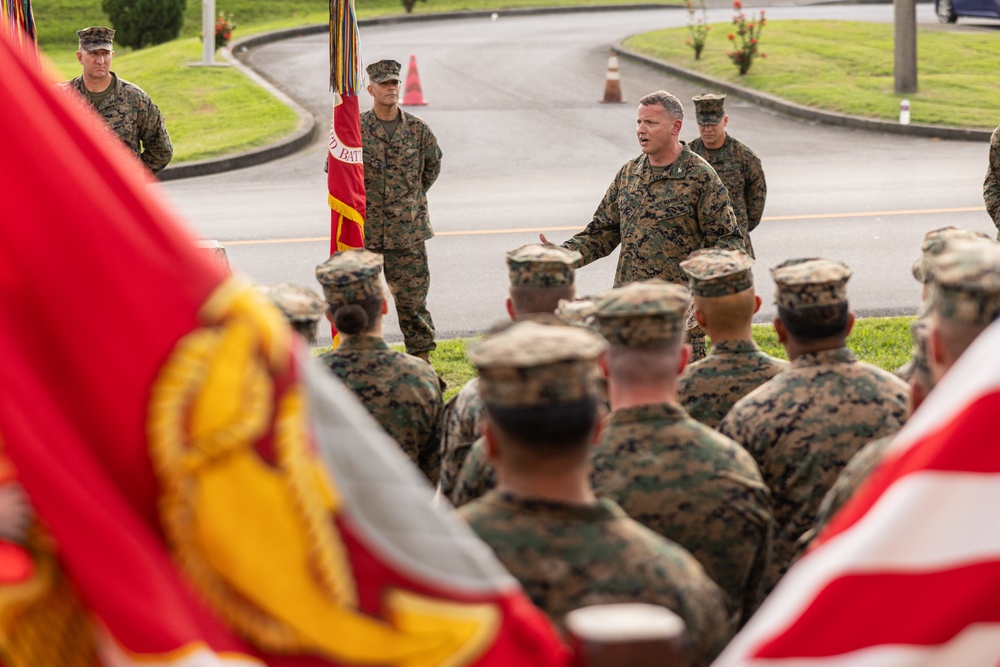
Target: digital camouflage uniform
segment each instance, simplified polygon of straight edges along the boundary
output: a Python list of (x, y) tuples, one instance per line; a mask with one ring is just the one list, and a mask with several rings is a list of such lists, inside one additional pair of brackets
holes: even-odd
[(695, 249), (714, 246), (744, 250), (744, 244), (723, 183), (706, 162), (685, 146), (680, 155), (669, 169), (655, 174), (645, 154), (626, 163), (619, 171), (587, 227), (561, 245), (581, 253), (583, 266), (606, 256), (621, 244), (621, 249), (614, 282), (616, 286), (635, 281), (658, 278), (670, 283), (683, 284), (688, 280), (679, 266)]
[(438, 378), (432, 367), (424, 361), (391, 349), (383, 338), (369, 336), (352, 336), (344, 340), (338, 348), (319, 357), (320, 361), (351, 389), (376, 420), (425, 474), (432, 483), (437, 483), (440, 463), (440, 423), (443, 404)]
[[(319, 357), (318, 361), (331, 370), (358, 398), (375, 419), (424, 473), (432, 483), (437, 484), (440, 459), (440, 426), (443, 404), (439, 382), (434, 369), (424, 361), (391, 349), (381, 336), (359, 335), (344, 335), (339, 347)], [(382, 257), (363, 248), (339, 251), (317, 268), (316, 273), (330, 308), (359, 303), (371, 297), (383, 295), (381, 280)]]
[[(685, 620), (692, 647), (692, 665), (708, 665), (730, 637), (721, 591), (689, 553), (630, 519), (610, 500), (579, 501), (533, 498), (500, 488), (459, 510), (536, 603), (562, 629), (566, 613), (581, 606), (620, 602), (649, 602), (670, 608)], [(471, 348), (468, 355), (479, 372), (481, 393), (488, 412), (529, 410), (541, 420), (549, 409), (556, 410), (584, 399), (598, 398), (598, 357), (608, 346), (598, 335), (579, 327), (546, 326), (533, 322), (521, 322)], [(566, 443), (562, 449), (547, 450), (553, 461), (576, 460), (587, 453), (586, 434), (577, 442)], [(507, 439), (498, 431), (496, 445), (501, 453), (515, 458), (519, 447), (530, 446)], [(506, 472), (514, 482), (521, 473), (514, 466)], [(574, 467), (569, 475), (585, 474)]]
[[(787, 368), (787, 362), (767, 355), (751, 340), (713, 340), (711, 355), (686, 367), (678, 383), (678, 399), (690, 416), (711, 428), (716, 428), (737, 400)], [(697, 251), (680, 265), (689, 276), (691, 293), (701, 299), (719, 298), (737, 294), (753, 289), (752, 260), (745, 254), (733, 251), (712, 248)]]
[[(478, 389), (478, 380), (474, 379), (468, 383), (446, 404), (441, 447), (442, 457), (440, 489), (444, 496), (451, 498), (454, 490), (455, 482), (467, 454), (477, 438), (479, 423), (483, 410), (483, 405)], [(569, 251), (564, 248), (539, 244), (529, 244), (507, 252), (506, 259), (511, 287), (525, 286), (544, 290), (552, 288), (560, 289), (575, 283), (574, 265), (581, 259), (579, 253)], [(535, 317), (537, 312), (517, 317)]]
[[(846, 347), (801, 354), (781, 373), (736, 403), (718, 429), (746, 448), (758, 462), (766, 484), (771, 490), (776, 529), (771, 564), (765, 580), (765, 593), (772, 588), (791, 563), (799, 537), (813, 526), (820, 502), (848, 461), (866, 442), (898, 431), (908, 417), (908, 386), (888, 372), (862, 362)], [(819, 260), (791, 260), (772, 270), (776, 285), (778, 306), (798, 310), (846, 303), (846, 283), (851, 271), (841, 263)]]
[[(92, 106), (104, 120), (106, 124), (152, 173), (157, 174), (165, 168), (172, 158), (173, 148), (162, 114), (157, 106), (142, 89), (134, 84), (122, 79), (113, 72), (111, 86), (115, 89), (104, 97), (99, 106)], [(82, 75), (60, 85), (76, 91), (81, 98), (90, 102)]]
[[(741, 231), (745, 239), (747, 254), (754, 257), (750, 234), (760, 223), (765, 205), (767, 186), (761, 162), (754, 152), (744, 144), (727, 134), (722, 147), (708, 150), (700, 136), (689, 144), (691, 150), (702, 157), (712, 165), (727, 189), (732, 207)], [(715, 125), (723, 120), (725, 95), (708, 94), (694, 97), (698, 125)]]
[[(689, 550), (726, 594), (727, 608), (735, 629), (750, 616), (760, 602), (762, 577), (767, 565), (773, 524), (767, 489), (752, 457), (734, 442), (690, 418), (678, 404), (665, 402), (614, 408), (603, 436), (592, 457), (592, 484), (596, 494), (616, 501), (628, 514), (652, 530)], [(595, 311), (599, 330), (619, 356), (628, 354), (631, 349), (645, 350), (650, 344), (677, 342), (684, 331), (690, 294), (686, 288), (656, 280), (636, 283), (609, 291), (596, 300)], [(610, 366), (610, 383), (629, 381), (616, 375), (616, 365)]]
[(454, 396), (445, 405), (442, 422), (441, 463), (439, 486), (441, 493), (454, 502), (453, 495), (457, 479), (469, 452), (479, 435), (479, 425), (484, 407), (478, 389), (478, 378), (473, 378)]
[(487, 458), (486, 443), (483, 438), (477, 438), (468, 450), (457, 475), (450, 493), (448, 497), (455, 507), (460, 507), (482, 496), (496, 486), (496, 473), (492, 465)]
[(573, 504), (520, 497), (494, 490), (486, 496), (458, 510), (476, 532), (495, 551), (502, 564), (519, 581), (532, 601), (562, 630), (566, 613), (587, 605), (642, 601), (671, 609), (685, 621), (692, 646), (692, 667), (709, 665), (731, 637), (720, 590), (688, 552), (632, 520), (613, 502), (604, 498), (592, 504)]
[(717, 428), (725, 416), (737, 401), (787, 368), (789, 362), (769, 356), (752, 341), (728, 340), (713, 343), (710, 355), (688, 366), (678, 382), (678, 397), (681, 404), (691, 417), (711, 428)]
[[(800, 556), (811, 542), (855, 493), (881, 462), (888, 447), (897, 434), (893, 433), (867, 444), (850, 459), (831, 488), (823, 498), (813, 528), (799, 539), (798, 550)], [(910, 325), (914, 343), (909, 364), (911, 368), (910, 374), (919, 373), (918, 380), (922, 380), (922, 385), (930, 381), (931, 377), (927, 358), (927, 337), (929, 324), (927, 318), (919, 318)], [(923, 386), (924, 391), (929, 393), (931, 386)]]
[(742, 624), (753, 612), (761, 600), (763, 577), (769, 558), (773, 525), (768, 490), (752, 457), (736, 443), (690, 418), (680, 406), (666, 403), (617, 409), (611, 413), (604, 436), (593, 457), (592, 482), (596, 495), (616, 500), (626, 513), (653, 531), (676, 542), (690, 551), (727, 595), (727, 609), (736, 627)]
[[(430, 282), (425, 241), (434, 236), (428, 213), (427, 192), (440, 174), (442, 152), (432, 131), (422, 119), (398, 109), (401, 120), (391, 139), (372, 109), (360, 114), (363, 149), (364, 177), (367, 206), (364, 232), (366, 248), (384, 255), (385, 278), (393, 298), (407, 352), (417, 355), (435, 349), (433, 319), (425, 306)], [(367, 67), (373, 83), (399, 79), (399, 64), (394, 61), (380, 61)]]
[(987, 211), (998, 228), (997, 240), (1000, 240), (1000, 125), (992, 133), (989, 152), (989, 163), (983, 189), (984, 200)]
[(800, 556), (814, 539), (837, 513), (853, 496), (884, 458), (885, 452), (897, 434), (893, 433), (868, 443), (853, 455), (840, 473), (820, 504), (813, 527), (798, 539), (796, 558)]
[[(725, 188), (715, 171), (684, 144), (681, 154), (669, 168), (655, 172), (644, 154), (628, 162), (620, 169), (587, 227), (564, 243), (563, 247), (579, 251), (583, 255), (582, 266), (604, 257), (621, 245), (614, 286), (654, 278), (680, 284), (687, 281), (678, 264), (696, 249), (715, 246), (744, 250), (745, 244)], [(706, 350), (704, 332), (695, 325), (689, 334), (695, 359), (703, 357)]]

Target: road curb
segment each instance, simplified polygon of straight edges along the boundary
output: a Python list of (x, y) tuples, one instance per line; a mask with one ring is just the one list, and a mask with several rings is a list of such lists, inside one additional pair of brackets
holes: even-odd
[[(254, 48), (278, 41), (327, 32), (328, 24), (313, 24), (255, 35), (237, 40), (227, 49), (222, 49), (223, 56), (250, 78), (296, 112), (300, 119), (299, 127), (291, 134), (270, 145), (234, 154), (168, 166), (158, 177), (163, 181), (215, 174), (262, 164), (290, 155), (309, 146), (319, 135), (318, 122), (312, 114), (282, 89), (281, 85), (256, 71), (246, 63), (249, 52)], [(878, 132), (952, 140), (989, 141), (992, 131), (969, 128), (956, 128), (919, 124), (901, 125), (887, 121), (869, 119), (809, 108), (771, 95), (712, 78), (628, 49), (620, 42), (613, 47), (626, 59), (651, 66), (673, 75), (701, 83), (715, 90), (735, 94), (765, 107), (802, 119), (831, 125)], [(614, 6), (602, 5), (587, 7), (512, 8), (493, 11), (481, 10), (359, 19), (361, 27), (405, 23), (489, 17), (495, 13), (499, 16), (516, 16), (657, 9), (685, 10), (684, 6), (652, 3)]]
[[(293, 110), (299, 116), (299, 124), (295, 131), (272, 144), (229, 155), (167, 166), (159, 175), (160, 181), (169, 181), (197, 176), (206, 176), (271, 162), (302, 150), (314, 142), (319, 133), (319, 127), (314, 116), (275, 82), (257, 72), (243, 61), (255, 42), (264, 44), (277, 39), (261, 40), (266, 35), (256, 35), (235, 42), (228, 48), (222, 50), (222, 56), (259, 86), (275, 97), (283, 104)], [(280, 36), (278, 40), (309, 33), (295, 30), (281, 31), (281, 33), (299, 33)], [(234, 53), (232, 49), (237, 49), (239, 54)], [(317, 27), (325, 29), (326, 25)]]
[(628, 49), (620, 42), (614, 47), (624, 59), (648, 65), (674, 75), (712, 87), (713, 92), (724, 92), (738, 95), (759, 105), (798, 118), (830, 125), (877, 132), (940, 139), (974, 141), (989, 141), (993, 131), (970, 128), (958, 128), (921, 124), (902, 125), (894, 122), (864, 118), (806, 107), (775, 96), (712, 78), (676, 65)]

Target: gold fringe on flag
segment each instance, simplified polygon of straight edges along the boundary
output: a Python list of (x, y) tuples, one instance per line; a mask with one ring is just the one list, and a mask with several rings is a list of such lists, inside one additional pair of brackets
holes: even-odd
[(363, 75), (360, 50), (359, 32), (355, 10), (354, 0), (330, 0), (330, 86), (333, 91), (346, 95), (355, 95), (363, 88)]

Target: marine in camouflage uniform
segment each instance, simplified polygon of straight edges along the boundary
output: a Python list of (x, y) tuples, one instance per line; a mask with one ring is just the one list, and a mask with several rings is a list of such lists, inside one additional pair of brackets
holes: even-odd
[(691, 643), (691, 666), (708, 665), (730, 637), (721, 591), (689, 553), (629, 518), (612, 500), (595, 498), (586, 484), (588, 445), (596, 429), (598, 393), (596, 359), (606, 346), (599, 336), (578, 327), (545, 326), (524, 321), (470, 349), (470, 358), (479, 369), (481, 393), (487, 406), (486, 433), (497, 453), (500, 486), (459, 511), (523, 587), (533, 602), (545, 612), (561, 630), (566, 613), (582, 606), (620, 602), (644, 602), (665, 606), (684, 618)]
[(311, 289), (288, 282), (283, 282), (260, 288), (261, 292), (280, 310), (293, 329), (297, 332), (310, 344), (316, 344), (317, 324), (327, 311), (327, 303)]
[(773, 520), (770, 509), (769, 492), (752, 457), (736, 443), (689, 417), (676, 400), (676, 373), (683, 350), (682, 341), (690, 293), (685, 288), (655, 280), (636, 283), (610, 291), (597, 300), (596, 311), (599, 329), (610, 345), (608, 363), (612, 409), (603, 438), (593, 454), (591, 480), (596, 494), (616, 501), (626, 513), (650, 529), (688, 549), (726, 594), (727, 608), (733, 627), (739, 627), (760, 604), (762, 578), (769, 558)]
[[(424, 473), (433, 484), (437, 483), (440, 459), (440, 425), (443, 402), (437, 376), (433, 368), (420, 359), (392, 350), (381, 335), (381, 316), (362, 333), (350, 332), (338, 325), (343, 340), (337, 348), (319, 357), (317, 361), (331, 370), (358, 398), (375, 419)], [(382, 257), (374, 253), (360, 249), (339, 251), (317, 268), (316, 275), (322, 286), (332, 313), (336, 317), (338, 308), (360, 304), (370, 299), (380, 299), (384, 311), (384, 294), (381, 283)]]
[(1000, 240), (1000, 125), (992, 133), (989, 152), (989, 163), (983, 187), (983, 195), (986, 208), (994, 223), (998, 228), (997, 240)]
[[(113, 53), (114, 30), (106, 27), (91, 27), (77, 32), (79, 39), (78, 59), (84, 66), (84, 74), (60, 85), (65, 89), (73, 90), (90, 104), (104, 120), (106, 124), (152, 173), (157, 174), (165, 168), (172, 158), (173, 148), (162, 114), (157, 106), (141, 88), (119, 77), (109, 70)], [(100, 90), (95, 92), (88, 89), (88, 84), (101, 86)], [(103, 57), (103, 61), (95, 65), (91, 62), (97, 57)]]
[[(931, 273), (931, 269), (937, 257), (941, 255), (951, 242), (958, 240), (984, 240), (989, 241), (990, 237), (982, 233), (951, 226), (947, 226), (926, 232), (921, 245), (921, 257), (915, 261), (912, 267), (913, 276), (922, 286), (922, 298), (921, 313), (925, 312)], [(914, 366), (915, 356), (918, 350), (915, 346), (910, 359), (903, 365), (893, 372), (904, 381), (910, 381)]]
[[(1000, 247), (984, 235), (953, 228), (933, 231), (931, 240), (939, 245), (936, 253), (925, 253), (914, 267), (916, 277), (929, 286), (925, 308), (928, 314), (912, 324), (914, 347), (912, 356), (911, 399), (912, 412), (918, 410), (924, 398), (948, 371), (947, 367), (932, 368), (928, 356), (928, 339), (932, 326), (960, 327), (959, 343), (948, 353), (947, 333), (939, 344), (947, 354), (963, 353), (967, 346), (1000, 315)], [(888, 437), (870, 443), (851, 459), (823, 501), (814, 528), (803, 543), (815, 536), (846, 503), (881, 462), (892, 439)]]
[(375, 100), (374, 108), (360, 114), (367, 207), (364, 232), (366, 248), (384, 255), (385, 280), (393, 297), (407, 352), (425, 359), (430, 351), (436, 348), (434, 323), (426, 305), (430, 279), (425, 242), (434, 236), (428, 213), (427, 192), (440, 174), (442, 152), (432, 131), (423, 120), (398, 108), (400, 62), (383, 60), (367, 66), (370, 82), (368, 90)]
[(711, 353), (707, 357), (688, 366), (678, 382), (678, 398), (691, 417), (711, 428), (717, 428), (723, 418), (738, 400), (785, 369), (788, 364), (761, 351), (752, 338), (752, 317), (759, 306), (760, 300), (753, 291), (752, 260), (744, 253), (713, 248), (697, 251), (680, 265), (690, 278), (690, 287), (695, 303), (695, 313), (704, 323), (713, 341)]
[(760, 160), (752, 150), (726, 132), (729, 117), (724, 110), (725, 94), (706, 94), (693, 97), (699, 129), (701, 135), (689, 144), (690, 149), (711, 164), (727, 189), (732, 207), (741, 231), (745, 239), (747, 253), (754, 258), (750, 234), (760, 223), (765, 205), (767, 189), (765, 176)]
[(718, 429), (745, 447), (758, 462), (766, 484), (771, 490), (776, 529), (771, 564), (764, 582), (768, 592), (788, 568), (800, 536), (812, 527), (821, 501), (849, 459), (866, 443), (899, 430), (907, 418), (908, 386), (891, 374), (858, 360), (844, 343), (852, 321), (846, 298), (846, 283), (852, 271), (841, 263), (822, 259), (789, 260), (771, 271), (775, 282), (779, 318), (775, 325), (792, 361), (789, 368), (736, 403)]
[[(507, 253), (506, 258), (509, 273), (510, 295), (507, 301), (508, 314), (515, 320), (540, 313), (551, 313), (562, 300), (572, 299), (575, 295), (575, 280), (574, 267), (581, 255), (562, 248), (537, 244), (528, 244)], [(441, 452), (441, 474), (439, 486), (442, 494), (451, 499), (457, 477), (467, 454), (478, 436), (479, 422), (483, 409), (478, 389), (478, 379), (472, 379), (445, 406)]]
[[(621, 245), (614, 286), (655, 278), (683, 285), (687, 279), (678, 265), (696, 249), (713, 246), (745, 250), (745, 243), (724, 185), (710, 165), (678, 139), (684, 110), (675, 96), (660, 90), (640, 99), (637, 135), (644, 154), (626, 163), (619, 171), (586, 228), (561, 245), (582, 253), (581, 267), (608, 255)], [(695, 360), (706, 354), (704, 333), (694, 328), (689, 334)]]

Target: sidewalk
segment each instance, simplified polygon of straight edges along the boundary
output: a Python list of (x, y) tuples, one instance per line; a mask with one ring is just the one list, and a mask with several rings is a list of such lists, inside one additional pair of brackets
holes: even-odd
[[(277, 41), (326, 32), (329, 28), (327, 24), (316, 24), (255, 35), (235, 41), (229, 48), (222, 51), (223, 56), (250, 78), (296, 112), (300, 119), (299, 127), (288, 136), (270, 145), (231, 155), (168, 166), (159, 176), (160, 180), (172, 180), (213, 174), (253, 166), (288, 156), (312, 144), (326, 128), (320, 126), (320, 121), (282, 89), (280, 83), (263, 76), (247, 64), (249, 52), (254, 48)], [(717, 91), (737, 95), (762, 106), (796, 117), (821, 123), (869, 131), (950, 140), (989, 141), (993, 131), (918, 124), (901, 125), (890, 121), (876, 120), (819, 110), (793, 103), (778, 97), (702, 75), (687, 69), (626, 49), (621, 42), (613, 46), (623, 58), (659, 69), (671, 75), (699, 82)], [(584, 12), (623, 11), (636, 9), (665, 8), (684, 10), (684, 6), (647, 4), (608, 6), (535, 8), (517, 8), (501, 10), (496, 13), (512, 16)], [(489, 17), (493, 11), (465, 11), (432, 14), (406, 15), (358, 20), (361, 27), (464, 18)], [(709, 6), (731, 6), (730, 0), (709, 0)], [(794, 0), (794, 4), (826, 4), (827, 0), (804, 3), (800, 0)], [(855, 0), (855, 2), (878, 2), (882, 0)]]

